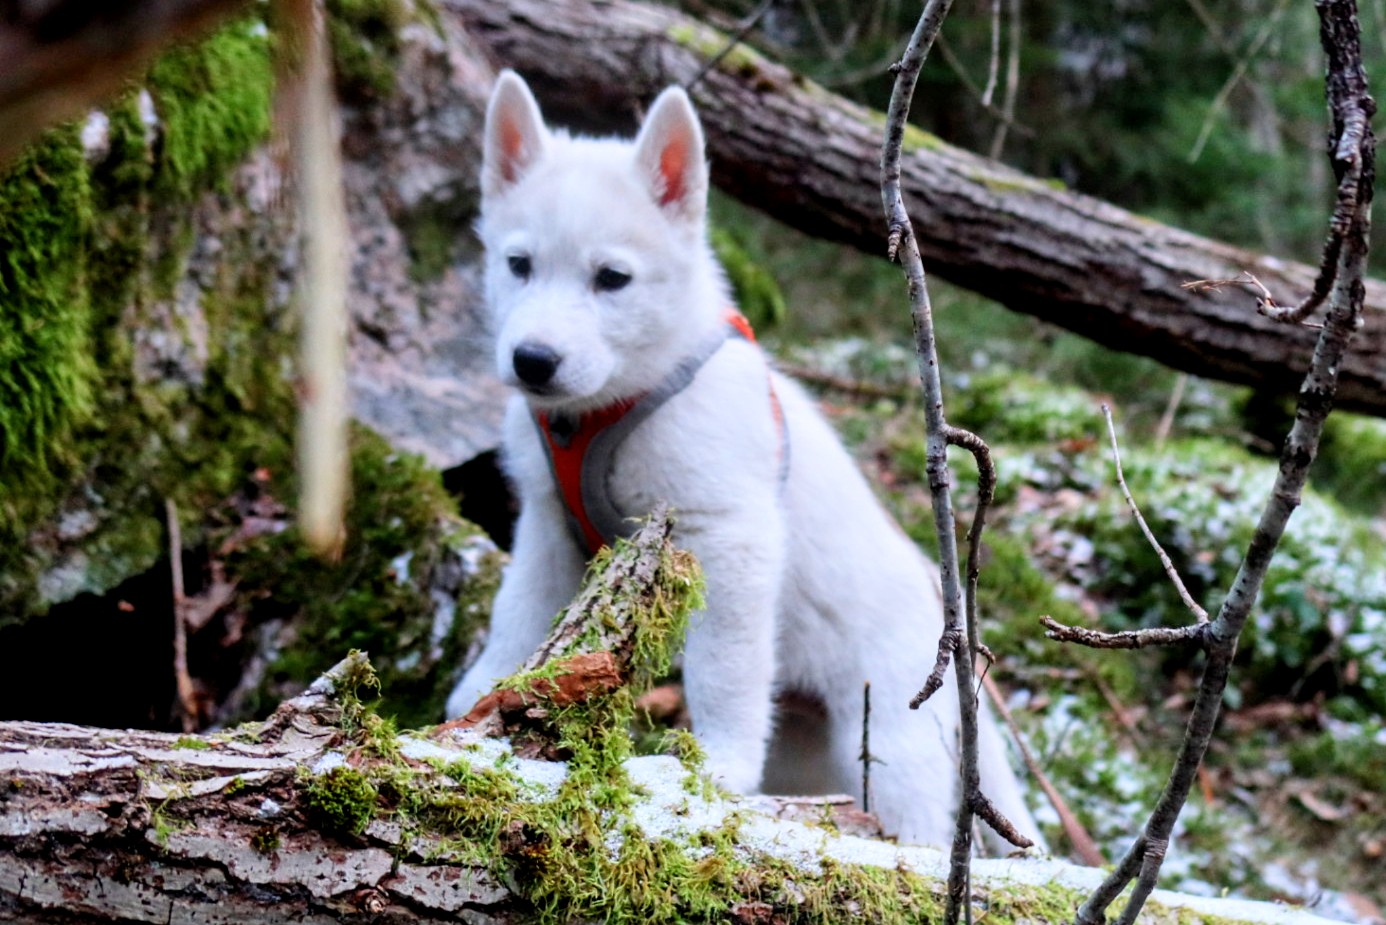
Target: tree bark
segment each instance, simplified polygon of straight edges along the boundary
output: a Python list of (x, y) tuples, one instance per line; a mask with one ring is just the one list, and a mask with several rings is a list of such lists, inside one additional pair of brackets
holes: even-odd
[[(1257, 314), (1253, 295), (1236, 287), (1208, 293), (1185, 290), (1183, 283), (1254, 273), (1284, 305), (1310, 290), (1313, 268), (1234, 247), (1143, 218), (912, 131), (906, 138), (902, 183), (927, 269), (954, 283), (1122, 351), (1142, 354), (1198, 375), (1293, 394), (1306, 370), (1317, 332), (1312, 328), (1278, 324)], [(691, 90), (706, 129), (714, 180), (735, 196), (798, 229), (884, 256), (886, 244), (879, 213), (878, 172), (883, 116), (838, 97), (743, 46), (709, 71)], [(725, 36), (681, 13), (632, 0), (507, 0), (440, 0), (443, 13), (458, 16), (501, 63), (524, 71), (549, 111), (595, 131), (627, 128), (635, 111), (667, 83), (687, 84), (726, 43)], [(1342, 366), (1338, 405), (1351, 410), (1386, 416), (1386, 284), (1368, 282), (1366, 320)], [(617, 114), (618, 121), (596, 122), (593, 113)]]
[[(296, 782), (302, 772), (342, 743), (341, 710), (332, 685), (319, 682), (304, 695), (282, 706), (261, 736), (237, 735), (220, 739), (18, 722), (0, 724), (0, 920), (39, 923), (96, 922), (338, 922), (371, 912), (379, 922), (502, 922), (510, 893), (479, 867), (424, 863), (429, 847), (417, 841), (406, 847), (401, 827), (374, 820), (359, 839), (339, 839), (316, 830), (306, 820)], [(347, 661), (333, 670), (341, 682)]]

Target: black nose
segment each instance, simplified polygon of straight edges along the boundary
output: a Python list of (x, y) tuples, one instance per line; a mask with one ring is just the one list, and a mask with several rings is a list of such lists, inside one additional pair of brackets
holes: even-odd
[(556, 352), (547, 346), (529, 343), (523, 343), (514, 350), (513, 364), (516, 374), (524, 384), (534, 387), (541, 387), (547, 385), (553, 377), (562, 359)]

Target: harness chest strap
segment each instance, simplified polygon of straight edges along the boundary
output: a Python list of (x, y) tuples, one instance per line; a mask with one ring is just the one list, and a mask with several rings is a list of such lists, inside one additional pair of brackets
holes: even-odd
[[(659, 385), (645, 394), (584, 413), (577, 419), (541, 411), (533, 414), (572, 531), (580, 546), (592, 555), (619, 536), (629, 535), (633, 527), (613, 503), (605, 487), (615, 451), (630, 433), (672, 396), (689, 386), (699, 370), (731, 336), (755, 342), (754, 332), (746, 318), (732, 309), (724, 314), (726, 325), (709, 338), (696, 351), (683, 359)], [(769, 393), (779, 440), (780, 484), (787, 478), (789, 457), (787, 434), (782, 407), (772, 383), (768, 383)]]

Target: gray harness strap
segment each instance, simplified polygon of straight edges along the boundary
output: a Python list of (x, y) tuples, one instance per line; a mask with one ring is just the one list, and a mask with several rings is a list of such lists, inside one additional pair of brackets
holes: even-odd
[[(707, 338), (694, 352), (687, 356), (653, 389), (636, 400), (625, 413), (592, 435), (581, 461), (579, 493), (582, 507), (590, 524), (607, 544), (631, 534), (637, 525), (619, 510), (611, 499), (607, 483), (615, 453), (630, 433), (672, 397), (686, 388), (701, 369), (730, 337), (747, 337), (739, 326), (729, 323)], [(563, 487), (555, 464), (553, 445), (566, 448), (584, 425), (584, 419), (560, 414), (549, 415), (546, 422), (532, 412), (551, 472), (563, 498)], [(782, 487), (788, 475), (788, 442), (777, 397), (772, 388), (771, 395), (781, 436), (780, 482)], [(565, 500), (565, 509), (569, 527), (580, 547), (594, 554), (578, 515)]]

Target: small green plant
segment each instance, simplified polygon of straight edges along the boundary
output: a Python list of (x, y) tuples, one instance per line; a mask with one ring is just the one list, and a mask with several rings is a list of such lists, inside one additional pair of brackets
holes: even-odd
[(377, 790), (365, 773), (346, 765), (339, 765), (321, 774), (310, 775), (302, 789), (304, 802), (309, 818), (325, 831), (340, 835), (359, 835), (374, 816), (377, 806)]

